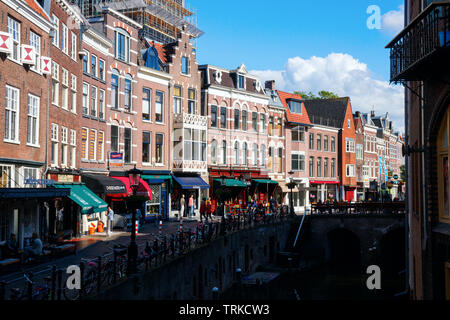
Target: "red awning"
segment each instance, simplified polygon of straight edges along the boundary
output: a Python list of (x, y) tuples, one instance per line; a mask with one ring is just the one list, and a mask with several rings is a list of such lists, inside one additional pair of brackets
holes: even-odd
[[(133, 195), (133, 192), (130, 185), (130, 181), (128, 177), (121, 177), (114, 176), (110, 177), (119, 180), (124, 183), (127, 191), (127, 193), (115, 194), (108, 194), (109, 197), (114, 198), (122, 198), (129, 197)], [(142, 179), (140, 179), (140, 183), (136, 193), (136, 196), (141, 196), (149, 198), (149, 200), (152, 200), (152, 193), (150, 188), (148, 184)]]
[(339, 182), (337, 181), (310, 181), (310, 184), (339, 184)]

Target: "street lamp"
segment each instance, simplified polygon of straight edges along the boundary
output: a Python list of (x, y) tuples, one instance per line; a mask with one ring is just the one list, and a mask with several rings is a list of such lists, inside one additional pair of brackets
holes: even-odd
[(293, 190), (296, 186), (296, 184), (293, 180), (293, 176), (294, 172), (293, 171), (289, 171), (291, 172), (288, 172), (290, 181), (287, 185), (287, 186), (290, 190), (290, 213), (291, 215), (295, 215), (293, 201)]
[[(136, 242), (136, 210), (132, 210), (132, 214), (131, 237), (130, 244), (128, 250), (128, 274), (132, 274), (136, 273), (136, 264), (138, 253), (138, 248)], [(142, 173), (140, 170), (136, 169), (136, 165), (134, 165), (134, 168), (128, 171), (130, 186), (133, 192), (133, 196), (136, 196), (137, 190), (140, 184), (140, 178)]]

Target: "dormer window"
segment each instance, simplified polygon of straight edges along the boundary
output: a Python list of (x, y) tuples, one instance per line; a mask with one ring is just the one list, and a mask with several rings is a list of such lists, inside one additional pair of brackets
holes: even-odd
[(222, 80), (222, 73), (221, 71), (218, 71), (214, 72), (214, 77), (216, 82), (220, 84)]
[(245, 89), (245, 77), (242, 75), (238, 75), (238, 88), (241, 89)]
[(261, 89), (261, 85), (260, 81), (257, 80), (254, 82), (255, 90), (259, 92)]
[(302, 114), (302, 106), (300, 101), (294, 100), (289, 100), (288, 103), (290, 111), (294, 113), (301, 114)]

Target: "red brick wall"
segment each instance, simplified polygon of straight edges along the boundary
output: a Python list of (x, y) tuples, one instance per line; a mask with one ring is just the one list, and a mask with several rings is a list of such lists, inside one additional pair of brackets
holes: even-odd
[[(340, 161), (340, 169), (341, 185), (348, 186), (356, 187), (356, 137), (352, 111), (351, 102), (349, 101), (346, 112), (345, 118), (343, 123), (343, 127), (339, 134)], [(355, 140), (355, 153), (347, 153), (345, 139), (347, 138), (351, 138)], [(351, 164), (355, 165), (355, 177), (346, 177), (346, 164)], [(348, 128), (348, 120), (350, 120), (350, 128)]]

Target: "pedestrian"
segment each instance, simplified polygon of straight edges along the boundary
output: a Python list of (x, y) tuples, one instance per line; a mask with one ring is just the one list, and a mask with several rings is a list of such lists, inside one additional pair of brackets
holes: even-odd
[(189, 207), (189, 211), (190, 217), (193, 217), (194, 215), (194, 197), (192, 193), (191, 196), (190, 196), (188, 205)]
[(6, 252), (6, 257), (13, 258), (11, 257), (16, 257), (18, 254), (18, 244), (16, 239), (16, 235), (13, 233), (10, 234), (10, 239), (6, 242), (5, 246)]
[(180, 218), (181, 220), (181, 218), (186, 216), (185, 213), (185, 203), (184, 194), (181, 195), (180, 204), (180, 210), (179, 214)]
[(206, 222), (207, 220), (208, 222), (207, 209), (206, 202), (206, 198), (204, 197), (201, 202), (200, 207), (200, 220), (201, 222), (204, 216)]
[(111, 234), (113, 229), (114, 213), (114, 212), (111, 207), (108, 206), (108, 211), (107, 215), (108, 219), (108, 227), (107, 232), (108, 238)]
[(206, 202), (206, 208), (207, 216), (211, 221), (212, 219), (213, 208), (212, 203), (210, 198), (208, 198)]
[(277, 202), (273, 197), (273, 195), (270, 199), (270, 209), (272, 214), (275, 214), (277, 203)]
[(64, 207), (63, 207), (58, 211), (57, 218), (57, 232), (59, 232), (63, 231), (64, 227), (63, 223), (64, 215)]
[(25, 247), (24, 252), (23, 261), (26, 262), (31, 257), (36, 257), (42, 255), (43, 244), (36, 232), (35, 231), (32, 235), (32, 243), (30, 247)]

